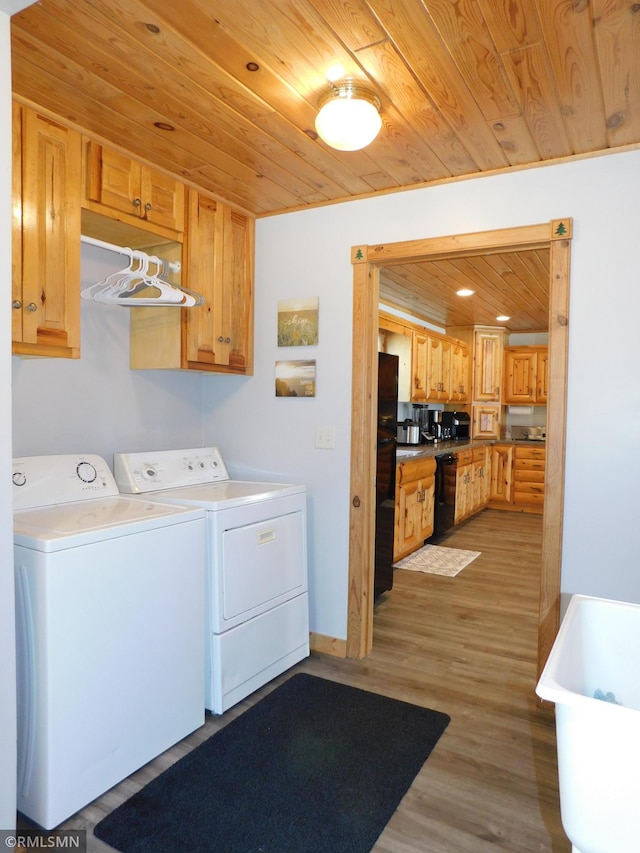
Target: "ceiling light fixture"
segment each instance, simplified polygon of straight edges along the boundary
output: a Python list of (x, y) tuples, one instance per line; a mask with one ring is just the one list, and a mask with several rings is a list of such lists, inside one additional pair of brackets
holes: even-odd
[(467, 288), (463, 288), (457, 291), (456, 290), (456, 294), (461, 297), (467, 297), (472, 295), (476, 292), (474, 290)]
[(504, 315), (500, 315), (496, 317), (496, 320), (501, 322), (508, 321), (510, 318), (510, 316)]
[(333, 84), (327, 93), (319, 100), (319, 111), (314, 124), (319, 135), (327, 145), (341, 151), (355, 151), (364, 148), (374, 140), (381, 128), (382, 122), (380, 115), (380, 100), (374, 93), (351, 80), (347, 79)]

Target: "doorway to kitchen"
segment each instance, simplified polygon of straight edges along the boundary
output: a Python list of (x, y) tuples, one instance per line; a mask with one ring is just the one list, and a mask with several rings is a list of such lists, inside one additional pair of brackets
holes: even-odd
[(348, 622), (346, 652), (349, 657), (362, 657), (368, 654), (373, 644), (373, 586), (375, 507), (375, 400), (380, 269), (388, 264), (412, 263), (426, 260), (478, 256), (507, 251), (516, 252), (545, 247), (550, 251), (549, 312), (549, 386), (547, 412), (547, 451), (542, 566), (540, 588), (538, 628), (538, 667), (542, 667), (555, 637), (559, 619), (560, 580), (564, 483), (564, 458), (568, 330), (569, 274), (572, 220), (568, 218), (537, 225), (372, 246), (364, 245), (352, 247), (352, 260), (354, 271), (353, 316), (352, 433)]

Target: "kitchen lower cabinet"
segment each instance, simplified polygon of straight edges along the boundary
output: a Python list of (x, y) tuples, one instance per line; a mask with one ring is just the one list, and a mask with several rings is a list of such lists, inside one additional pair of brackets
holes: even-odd
[(546, 447), (522, 446), (516, 445), (514, 449), (513, 466), (513, 503), (515, 508), (523, 511), (542, 512), (544, 503), (545, 479)]
[(253, 293), (254, 219), (208, 197), (190, 189), (189, 194), (185, 267), (182, 284), (204, 298), (203, 305), (186, 309), (166, 308), (150, 308), (132, 309), (131, 332), (131, 367), (135, 369), (186, 369), (217, 373), (249, 375), (253, 372)]
[(488, 463), (489, 459), (489, 451), (487, 447), (479, 447), (457, 453), (456, 494), (454, 523), (460, 523), (478, 512), (485, 507), (489, 499), (490, 472)]
[(81, 135), (32, 110), (14, 102), (13, 115), (12, 326), (12, 350), (14, 354), (74, 358), (80, 357)]
[(421, 547), (426, 539), (434, 533), (434, 503), (436, 462), (433, 457), (409, 460), (396, 466), (396, 505), (394, 535), (394, 563)]
[(493, 503), (511, 504), (512, 500), (512, 483), (513, 451), (514, 449), (512, 445), (494, 445), (491, 447), (490, 474), (490, 491), (489, 500)]
[(490, 504), (492, 508), (535, 513), (542, 513), (544, 506), (546, 447), (543, 446), (512, 444), (510, 445), (494, 445), (491, 449), (491, 481)]

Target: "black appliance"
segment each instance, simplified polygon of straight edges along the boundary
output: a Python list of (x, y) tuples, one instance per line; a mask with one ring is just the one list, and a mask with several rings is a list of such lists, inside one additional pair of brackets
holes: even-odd
[(376, 489), (375, 547), (374, 596), (378, 596), (393, 587), (393, 554), (395, 511), (396, 440), (398, 393), (398, 373), (399, 357), (384, 353), (378, 353), (377, 448)]
[(454, 440), (469, 440), (470, 436), (470, 417), (468, 413), (464, 412), (452, 412), (442, 411), (442, 422), (443, 438)]
[(444, 454), (436, 457), (434, 520), (434, 533), (429, 539), (429, 543), (441, 537), (454, 525), (455, 515), (455, 503), (457, 468), (457, 457), (452, 454)]

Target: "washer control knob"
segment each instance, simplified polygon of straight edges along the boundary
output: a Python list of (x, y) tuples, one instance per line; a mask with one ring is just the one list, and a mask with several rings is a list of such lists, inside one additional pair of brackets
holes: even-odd
[(157, 476), (157, 472), (153, 464), (144, 464), (141, 469), (141, 473), (143, 478), (148, 481), (153, 481)]
[(22, 486), (26, 484), (26, 476), (24, 472), (20, 471), (13, 472), (12, 480), (14, 485), (18, 486)]
[(83, 461), (76, 466), (76, 472), (79, 479), (86, 483), (91, 483), (95, 481), (97, 477), (97, 472), (93, 464)]

